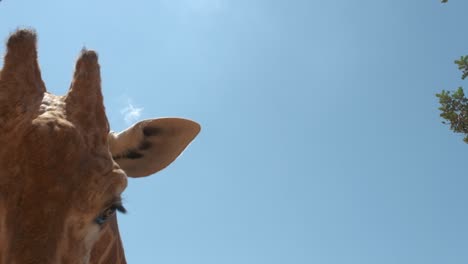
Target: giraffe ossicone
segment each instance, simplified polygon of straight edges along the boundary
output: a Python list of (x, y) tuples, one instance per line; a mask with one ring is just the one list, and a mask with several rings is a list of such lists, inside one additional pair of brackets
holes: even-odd
[(195, 121), (179, 118), (165, 118), (144, 120), (120, 133), (111, 132), (105, 112), (101, 89), (100, 68), (97, 55), (94, 51), (82, 50), (77, 60), (70, 89), (66, 95), (59, 96), (48, 93), (42, 79), (37, 59), (36, 32), (30, 29), (18, 29), (8, 38), (3, 67), (0, 71), (0, 264), (123, 264), (125, 260), (118, 230), (115, 211), (123, 210), (120, 198), (127, 184), (127, 177), (144, 177), (152, 174), (171, 164), (199, 133), (200, 127)]

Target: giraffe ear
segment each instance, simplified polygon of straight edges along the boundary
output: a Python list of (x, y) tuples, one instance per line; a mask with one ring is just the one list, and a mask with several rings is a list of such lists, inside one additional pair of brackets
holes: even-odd
[(196, 136), (200, 130), (200, 125), (190, 120), (178, 118), (162, 118), (160, 119), (151, 119), (142, 121), (135, 124), (126, 130), (118, 134), (113, 132), (109, 133), (109, 148), (113, 158), (126, 173), (130, 177), (140, 177), (147, 176), (163, 169), (175, 160)]

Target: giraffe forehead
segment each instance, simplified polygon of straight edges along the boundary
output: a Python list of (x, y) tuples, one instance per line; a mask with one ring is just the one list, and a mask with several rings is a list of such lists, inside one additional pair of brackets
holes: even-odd
[[(111, 170), (113, 163), (106, 144), (91, 144), (89, 137), (89, 131), (75, 125), (67, 116), (65, 97), (45, 93), (39, 106), (29, 119), (25, 118), (21, 125), (9, 136), (11, 140), (5, 147), (0, 156), (15, 167), (20, 167), (23, 172), (11, 173), (6, 178), (17, 178), (14, 174), (30, 175), (41, 175), (42, 181), (48, 179), (51, 183), (56, 181), (63, 182), (63, 178), (71, 180), (78, 177), (80, 181), (84, 181), (99, 177)], [(26, 168), (30, 171), (25, 173)], [(34, 177), (29, 179), (35, 181)]]
[(47, 111), (63, 111), (64, 108), (65, 110), (65, 104), (64, 97), (62, 96), (57, 96), (46, 92), (43, 97), (42, 100), (39, 111), (40, 115), (41, 114)]
[[(52, 133), (55, 129), (56, 130), (68, 128), (67, 131), (72, 132), (74, 125), (67, 118), (64, 97), (62, 96), (57, 96), (49, 93), (45, 93), (40, 103), (38, 108), (32, 109), (24, 116), (22, 124), (18, 124), (18, 128), (24, 131), (35, 132), (40, 132), (47, 133), (47, 129), (48, 127)], [(54, 138), (49, 137), (52, 141)], [(61, 132), (66, 134), (66, 131)], [(14, 136), (17, 138), (18, 135)]]
[[(32, 127), (32, 130), (37, 130), (38, 133), (42, 133), (46, 140), (56, 142), (68, 137), (81, 138), (81, 141), (83, 140), (88, 141), (90, 136), (95, 134), (95, 130), (89, 128), (85, 129), (82, 125), (78, 124), (76, 117), (69, 113), (69, 110), (66, 105), (66, 96), (58, 96), (45, 92), (37, 112), (31, 123)], [(76, 109), (75, 113), (80, 112), (79, 116), (91, 116), (95, 114), (87, 109)], [(88, 143), (90, 142), (80, 142), (79, 148), (88, 147), (93, 147), (100, 148), (102, 144), (82, 144), (80, 143)], [(76, 146), (71, 146), (72, 150)]]

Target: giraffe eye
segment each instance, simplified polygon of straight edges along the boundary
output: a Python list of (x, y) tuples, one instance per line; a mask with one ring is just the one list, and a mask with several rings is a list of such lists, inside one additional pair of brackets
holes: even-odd
[(121, 205), (123, 204), (117, 203), (119, 204), (115, 204), (105, 209), (95, 220), (95, 222), (99, 225), (103, 225), (108, 219), (114, 215), (116, 211), (118, 211), (122, 213), (126, 213), (126, 209)]

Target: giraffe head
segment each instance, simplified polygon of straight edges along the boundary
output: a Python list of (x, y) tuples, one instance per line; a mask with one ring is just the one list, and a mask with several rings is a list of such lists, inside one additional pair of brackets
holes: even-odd
[(137, 177), (146, 176), (162, 169), (171, 163), (197, 135), (200, 129), (198, 124), (189, 120), (174, 118), (157, 119), (143, 121), (120, 133), (110, 133), (104, 108), (100, 84), (100, 73), (97, 55), (92, 51), (83, 50), (79, 56), (70, 89), (65, 96), (56, 96), (47, 92), (41, 77), (37, 60), (36, 35), (33, 30), (18, 30), (9, 37), (3, 68), (0, 72), (0, 264), (87, 264), (92, 248), (106, 222), (118, 210), (124, 210), (119, 199), (127, 184), (127, 176)]

